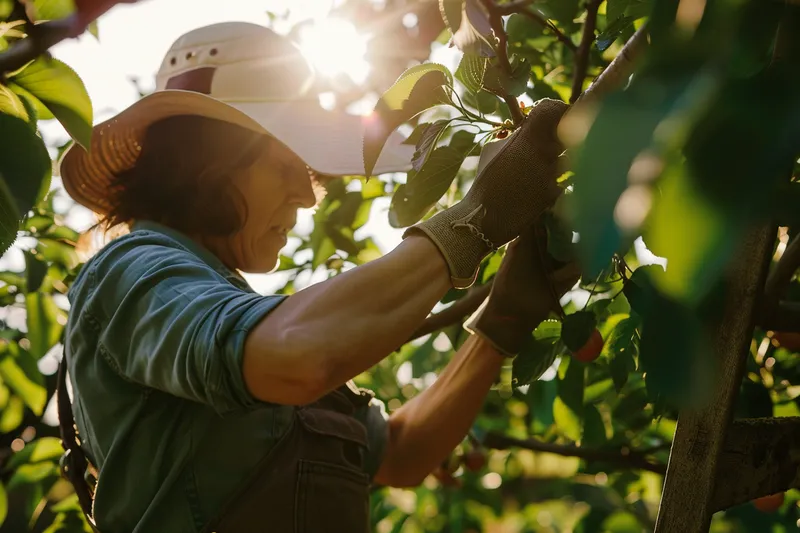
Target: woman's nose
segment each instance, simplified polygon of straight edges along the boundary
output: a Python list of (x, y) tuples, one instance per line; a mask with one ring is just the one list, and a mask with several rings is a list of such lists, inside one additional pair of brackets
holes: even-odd
[(293, 190), (292, 194), (294, 201), (304, 208), (310, 208), (315, 206), (317, 201), (311, 175), (304, 176), (298, 176), (298, 178), (292, 181)]

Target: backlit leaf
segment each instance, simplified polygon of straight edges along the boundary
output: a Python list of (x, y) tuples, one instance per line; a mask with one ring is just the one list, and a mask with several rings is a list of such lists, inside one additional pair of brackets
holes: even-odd
[(379, 99), (371, 116), (365, 119), (364, 152), (365, 175), (370, 176), (387, 139), (396, 128), (416, 115), (429, 108), (449, 101), (449, 92), (453, 84), (452, 75), (446, 67), (430, 62), (407, 69), (391, 87)]
[(40, 57), (10, 79), (40, 101), (59, 121), (74, 140), (86, 148), (90, 145), (93, 115), (92, 106), (89, 96), (81, 79), (70, 67), (57, 59)]

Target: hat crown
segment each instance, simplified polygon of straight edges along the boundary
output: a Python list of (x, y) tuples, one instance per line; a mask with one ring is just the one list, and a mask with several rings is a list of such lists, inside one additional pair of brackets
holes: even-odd
[(226, 22), (211, 25), (193, 30), (179, 37), (166, 54), (156, 76), (156, 90), (175, 89), (191, 90), (209, 95), (222, 101), (232, 102), (251, 101), (286, 101), (316, 97), (308, 94), (314, 79), (313, 70), (298, 48), (288, 39), (263, 26), (244, 22)]

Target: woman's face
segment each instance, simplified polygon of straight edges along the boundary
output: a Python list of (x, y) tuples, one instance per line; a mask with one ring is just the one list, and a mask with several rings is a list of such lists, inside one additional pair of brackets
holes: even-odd
[(231, 236), (216, 238), (206, 244), (229, 266), (250, 273), (262, 273), (272, 271), (277, 263), (280, 251), (287, 241), (287, 233), (295, 226), (298, 209), (314, 207), (316, 199), (309, 172), (303, 161), (291, 151), (276, 141), (271, 141), (256, 162), (233, 180), (243, 204), (240, 214), (245, 222), (242, 228)]

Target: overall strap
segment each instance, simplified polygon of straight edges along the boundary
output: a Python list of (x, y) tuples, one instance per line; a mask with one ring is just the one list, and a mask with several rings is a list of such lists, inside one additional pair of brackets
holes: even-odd
[(67, 351), (63, 332), (60, 341), (63, 348), (62, 360), (59, 365), (57, 380), (56, 395), (61, 442), (62, 447), (65, 451), (61, 458), (60, 464), (62, 476), (72, 484), (82, 509), (90, 526), (95, 533), (99, 533), (92, 518), (93, 490), (85, 478), (85, 475), (89, 462), (79, 443), (72, 407), (67, 389), (66, 379), (67, 369)]

